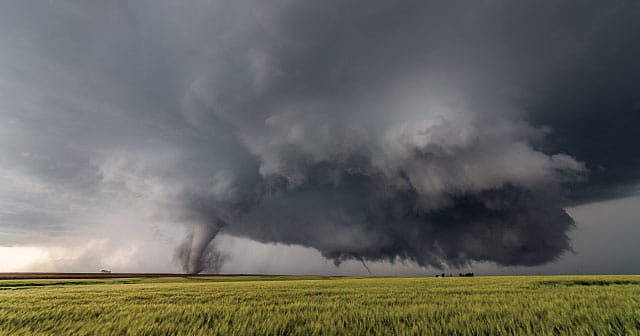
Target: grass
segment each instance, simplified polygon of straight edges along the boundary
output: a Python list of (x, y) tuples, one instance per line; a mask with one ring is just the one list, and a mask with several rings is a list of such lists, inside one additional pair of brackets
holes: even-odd
[(376, 334), (405, 335), (640, 335), (640, 276), (510, 277), (438, 278), (380, 278), (276, 277), (247, 276), (243, 277), (207, 277), (64, 280), (0, 280), (0, 335), (314, 335), (361, 335)]

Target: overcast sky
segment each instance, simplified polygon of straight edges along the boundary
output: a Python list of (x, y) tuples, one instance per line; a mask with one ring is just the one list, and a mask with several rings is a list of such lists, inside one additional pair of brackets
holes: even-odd
[(366, 264), (373, 274), (427, 274), (469, 271), (485, 274), (640, 273), (639, 223), (640, 141), (640, 3), (636, 1), (381, 1), (253, 1), (245, 0), (154, 1), (9, 1), (0, 3), (0, 271), (79, 271), (178, 272), (367, 274)]

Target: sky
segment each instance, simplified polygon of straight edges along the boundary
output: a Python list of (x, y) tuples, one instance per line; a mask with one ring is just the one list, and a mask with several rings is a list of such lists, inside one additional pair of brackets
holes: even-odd
[(640, 269), (639, 224), (640, 142), (640, 4), (636, 1), (447, 1), (353, 1), (145, 0), (135, 1), (0, 2), (0, 271), (78, 271), (225, 273), (421, 275), (466, 272), (488, 274), (639, 273)]

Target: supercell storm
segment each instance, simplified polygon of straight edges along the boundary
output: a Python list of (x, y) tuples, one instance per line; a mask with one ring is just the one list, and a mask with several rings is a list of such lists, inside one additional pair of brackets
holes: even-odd
[[(638, 4), (629, 0), (603, 4), (518, 2), (342, 1), (218, 1), (207, 2), (154, 1), (56, 4), (55, 8), (41, 8), (40, 26), (7, 22), (19, 28), (3, 35), (3, 44), (12, 46), (2, 62), (3, 89), (2, 138), (2, 181), (8, 186), (1, 199), (11, 199), (12, 211), (0, 213), (0, 226), (20, 221), (36, 230), (51, 224), (66, 232), (79, 210), (62, 206), (53, 191), (64, 188), (63, 200), (84, 210), (126, 207), (130, 199), (151, 219), (186, 227), (186, 238), (175, 250), (185, 272), (217, 271), (226, 260), (214, 244), (216, 235), (223, 234), (269, 243), (295, 244), (316, 249), (338, 265), (344, 261), (412, 261), (423, 267), (464, 266), (479, 260), (505, 265), (536, 265), (553, 261), (572, 248), (568, 235), (575, 223), (563, 208), (569, 204), (625, 193), (621, 186), (637, 179), (638, 160), (619, 154), (640, 124), (638, 90), (640, 44), (631, 32), (640, 30), (631, 13), (638, 13)], [(616, 137), (596, 137), (600, 129), (616, 122), (627, 125)], [(24, 187), (25, 175), (52, 188), (35, 194)], [(599, 84), (596, 78), (619, 84), (616, 89)], [(4, 4), (19, 13), (26, 4)], [(623, 49), (630, 57), (613, 57)], [(34, 210), (25, 203), (43, 205)]]

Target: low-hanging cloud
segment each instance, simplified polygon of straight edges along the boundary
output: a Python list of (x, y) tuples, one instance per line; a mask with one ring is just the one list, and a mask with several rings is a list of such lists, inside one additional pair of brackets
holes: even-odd
[(350, 104), (347, 108), (334, 103), (327, 114), (324, 106), (310, 105), (307, 112), (300, 115), (288, 109), (273, 111), (263, 125), (251, 125), (251, 129), (229, 117), (228, 122), (237, 132), (237, 140), (253, 158), (252, 170), (228, 170), (214, 176), (210, 190), (196, 195), (186, 206), (198, 216), (196, 227), (206, 226), (206, 234), (196, 234), (187, 238), (192, 247), (188, 256), (181, 252), (190, 272), (201, 271), (202, 239), (209, 242), (217, 231), (265, 242), (281, 242), (313, 247), (337, 263), (347, 259), (366, 260), (411, 260), (423, 266), (464, 266), (473, 261), (491, 261), (506, 265), (533, 265), (553, 260), (570, 248), (567, 233), (574, 223), (561, 207), (563, 183), (576, 181), (587, 171), (584, 165), (566, 154), (546, 154), (534, 149), (530, 144), (544, 137), (544, 130), (536, 129), (524, 123), (500, 119), (482, 125), (475, 121), (473, 112), (438, 105), (436, 111), (429, 110), (436, 97), (423, 96), (415, 111), (403, 111), (401, 106), (382, 126), (366, 128), (372, 113), (368, 109)]
[[(184, 226), (187, 234), (174, 253), (186, 273), (217, 272), (227, 258), (214, 242), (217, 235), (224, 234), (260, 241), (312, 247), (337, 264), (346, 261), (412, 261), (423, 267), (465, 266), (477, 260), (505, 265), (537, 265), (555, 260), (571, 248), (568, 234), (575, 223), (563, 209), (566, 204), (626, 194), (638, 180), (636, 158), (606, 152), (604, 144), (626, 149), (623, 137), (637, 131), (638, 105), (638, 58), (618, 57), (605, 51), (625, 46), (626, 53), (640, 56), (640, 48), (631, 45), (638, 4), (616, 0), (617, 6), (572, 3), (545, 5), (534, 2), (448, 2), (410, 1), (401, 4), (382, 1), (266, 2), (220, 0), (179, 4), (168, 1), (127, 3), (4, 4), (1, 13), (11, 13), (1, 24), (12, 28), (0, 37), (7, 50), (0, 58), (3, 108), (0, 127), (1, 203), (0, 226), (10, 231), (41, 232), (53, 227), (60, 237), (105, 224), (111, 213), (152, 222)], [(593, 139), (602, 122), (626, 124), (618, 137)], [(589, 79), (604, 78), (621, 86), (615, 93), (600, 87)], [(14, 234), (8, 243), (18, 244), (26, 239)]]

